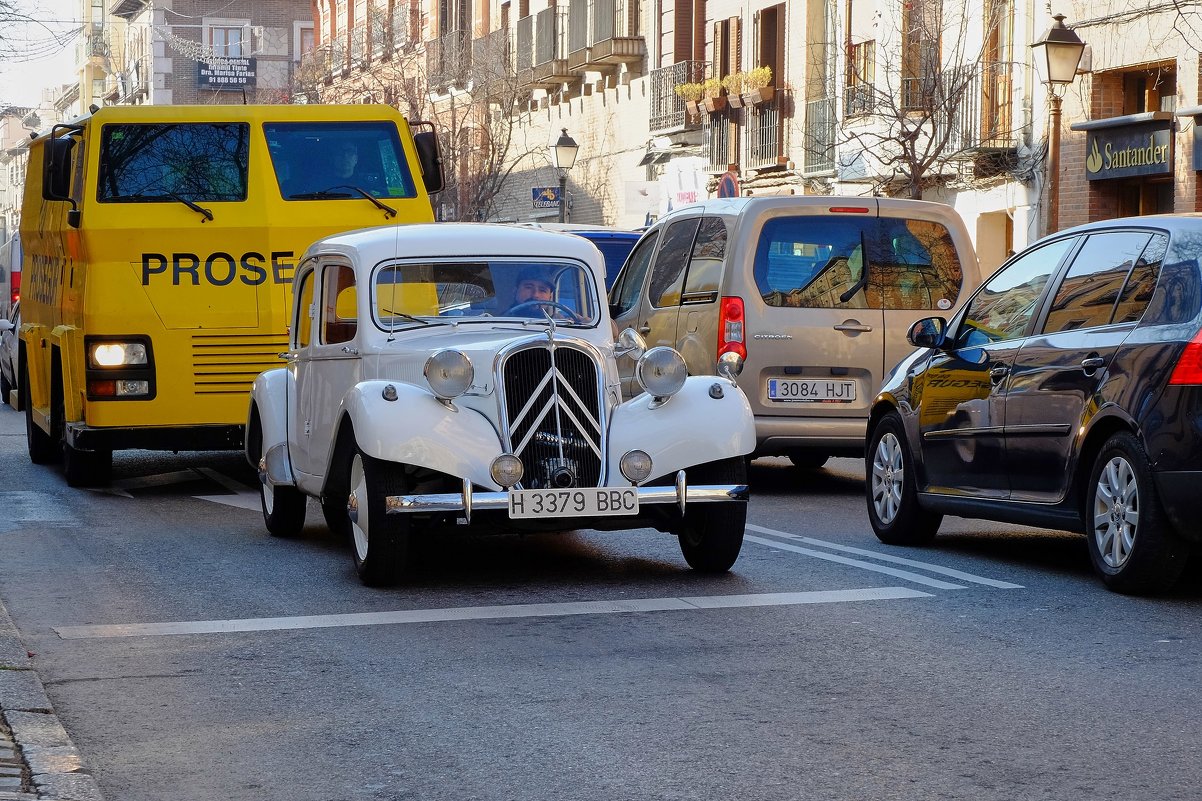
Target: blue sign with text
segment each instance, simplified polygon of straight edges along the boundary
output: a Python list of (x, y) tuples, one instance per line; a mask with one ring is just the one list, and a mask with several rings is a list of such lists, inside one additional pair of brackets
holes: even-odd
[(548, 186), (544, 187), (532, 187), (532, 200), (534, 209), (558, 209), (560, 205), (560, 188), (557, 186)]

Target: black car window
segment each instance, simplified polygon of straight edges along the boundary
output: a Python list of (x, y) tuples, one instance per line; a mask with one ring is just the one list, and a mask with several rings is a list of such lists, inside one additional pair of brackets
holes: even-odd
[(1109, 324), (1117, 300), (1129, 273), (1151, 238), (1150, 233), (1134, 231), (1114, 231), (1089, 235), (1057, 287), (1042, 330), (1045, 334)]
[(182, 199), (194, 202), (241, 201), (247, 199), (250, 127), (244, 123), (133, 123), (127, 124), (106, 124), (102, 129), (97, 190), (99, 202), (178, 203)]
[(717, 293), (720, 284), (728, 237), (727, 228), (723, 220), (718, 217), (703, 217), (693, 247), (683, 293), (686, 297), (691, 293)]
[(1035, 314), (1049, 278), (1078, 239), (1069, 237), (1036, 248), (1022, 255), (1004, 267), (982, 286), (969, 302), (956, 339), (956, 347), (974, 347), (1023, 336), (1031, 319)]
[(1163, 234), (1155, 234), (1135, 263), (1122, 290), (1114, 311), (1113, 320), (1116, 323), (1136, 322), (1141, 318), (1153, 295), (1168, 245), (1168, 237)]
[(668, 226), (665, 235), (665, 241), (656, 259), (649, 286), (649, 295), (652, 305), (658, 308), (679, 305), (681, 287), (684, 270), (689, 258), (700, 221), (699, 216), (676, 222)]
[(641, 297), (648, 269), (652, 261), (659, 235), (658, 231), (651, 234), (641, 241), (628, 259), (623, 272), (619, 276), (613, 301), (615, 307), (613, 311), (615, 315), (623, 314), (635, 307)]

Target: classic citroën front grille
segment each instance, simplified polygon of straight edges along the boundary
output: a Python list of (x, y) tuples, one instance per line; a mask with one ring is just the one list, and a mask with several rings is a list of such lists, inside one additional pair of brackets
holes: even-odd
[(508, 355), (501, 368), (511, 451), (522, 460), (525, 470), (522, 486), (529, 489), (569, 486), (588, 487), (599, 486), (602, 474), (602, 426), (600, 408), (599, 369), (594, 359), (583, 350), (557, 343), (553, 350), (545, 345), (527, 347)]

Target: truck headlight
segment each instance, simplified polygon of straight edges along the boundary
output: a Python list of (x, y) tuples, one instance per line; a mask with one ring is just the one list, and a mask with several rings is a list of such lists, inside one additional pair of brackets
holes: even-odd
[(471, 362), (465, 354), (456, 350), (444, 350), (436, 353), (427, 360), (424, 369), (424, 375), (433, 393), (441, 399), (449, 400), (464, 394), (470, 387), (474, 378), (474, 370)]
[(92, 367), (104, 368), (143, 365), (148, 363), (146, 344), (139, 342), (93, 342), (89, 349), (89, 359)]
[(687, 368), (683, 358), (675, 349), (665, 346), (657, 346), (645, 352), (636, 365), (635, 377), (640, 386), (655, 398), (665, 399), (677, 393), (683, 386), (688, 375)]

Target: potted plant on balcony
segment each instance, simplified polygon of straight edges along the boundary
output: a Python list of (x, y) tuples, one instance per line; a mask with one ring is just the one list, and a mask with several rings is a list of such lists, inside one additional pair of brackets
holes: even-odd
[(690, 117), (695, 118), (699, 117), (700, 113), (700, 102), (704, 95), (704, 89), (703, 84), (699, 83), (686, 82), (686, 83), (677, 84), (674, 88), (674, 92), (685, 102), (686, 109)]
[(726, 104), (726, 98), (722, 96), (722, 81), (715, 77), (707, 79), (703, 82), (704, 99), (702, 103), (708, 112), (713, 113), (718, 112), (724, 109)]
[(741, 71), (737, 71), (726, 76), (722, 80), (722, 86), (726, 90), (728, 99), (731, 106), (735, 108), (740, 108), (744, 106), (742, 94), (746, 85), (746, 74)]
[(742, 98), (746, 105), (750, 106), (770, 102), (774, 94), (773, 79), (771, 67), (764, 65), (753, 69), (746, 73), (745, 84), (745, 92)]

